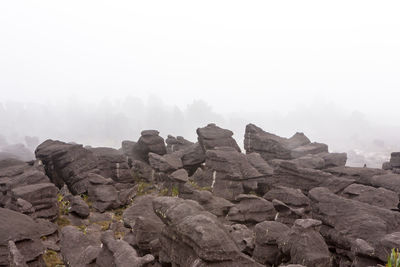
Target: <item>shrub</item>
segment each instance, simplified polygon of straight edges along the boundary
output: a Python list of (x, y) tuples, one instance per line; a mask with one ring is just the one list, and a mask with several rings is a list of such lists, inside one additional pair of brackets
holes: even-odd
[(388, 264), (387, 262), (386, 267), (400, 267), (400, 256), (398, 248), (396, 251), (393, 247), (391, 254), (388, 257)]

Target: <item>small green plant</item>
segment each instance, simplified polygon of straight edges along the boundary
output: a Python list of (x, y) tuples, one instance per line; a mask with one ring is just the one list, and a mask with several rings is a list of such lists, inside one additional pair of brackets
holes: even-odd
[(122, 207), (118, 208), (114, 210), (113, 211), (112, 219), (115, 221), (122, 221), (123, 219), (123, 213), (127, 207)]
[(56, 224), (58, 225), (60, 229), (66, 226), (71, 224), (71, 223), (66, 217), (62, 216), (58, 216), (57, 221), (56, 219)]
[(400, 258), (399, 249), (396, 249), (396, 250), (393, 248), (390, 255), (388, 257), (388, 261), (386, 265), (386, 267), (400, 267)]
[(111, 221), (96, 221), (98, 222), (93, 222), (96, 224), (101, 226), (101, 231), (104, 231), (108, 230), (111, 224)]
[(173, 186), (175, 187), (172, 187), (171, 194), (172, 197), (178, 197), (179, 193), (179, 190), (177, 186)]
[(80, 195), (81, 197), (86, 203), (89, 207), (90, 208), (92, 208), (92, 203), (89, 199), (89, 196), (86, 194), (82, 194)]
[(59, 208), (59, 216), (64, 215), (68, 215), (69, 213), (70, 205), (69, 201), (64, 200), (63, 196), (60, 194), (57, 195), (57, 200)]
[(88, 234), (87, 233), (87, 229), (86, 225), (78, 225), (80, 226), (75, 226), (82, 232), (83, 232), (84, 235)]
[(61, 257), (56, 251), (50, 250), (46, 250), (44, 254), (43, 253), (43, 258), (46, 267), (58, 267), (65, 266), (63, 261)]
[(143, 182), (139, 182), (137, 188), (137, 196), (141, 196), (152, 192), (151, 189), (152, 185), (149, 183), (145, 182), (141, 181)]
[(169, 192), (168, 188), (164, 188), (160, 190), (158, 195), (161, 196), (169, 196)]
[(212, 188), (209, 186), (202, 187), (198, 185), (195, 181), (191, 180), (189, 180), (189, 183), (197, 190), (205, 191), (209, 191), (212, 192)]

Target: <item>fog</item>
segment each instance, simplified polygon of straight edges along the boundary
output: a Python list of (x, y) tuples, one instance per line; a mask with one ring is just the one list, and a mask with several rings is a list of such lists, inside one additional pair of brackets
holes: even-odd
[(377, 167), (390, 156), (390, 151), (400, 151), (400, 34), (399, 1), (337, 1), (330, 3), (318, 1), (250, 1), (203, 1), (199, 3), (187, 1), (70, 1), (63, 3), (56, 1), (1, 1), (0, 6), (0, 145), (4, 148), (6, 144), (29, 143), (24, 136), (38, 137), (40, 142), (48, 138), (78, 142), (86, 145), (119, 147), (122, 140), (137, 140), (142, 129), (158, 129), (162, 136), (181, 135), (193, 141), (197, 139), (195, 129), (211, 122), (232, 130), (238, 143), (242, 143), (245, 125), (253, 122), (265, 130), (283, 136), (290, 136), (297, 131), (303, 132), (313, 141), (328, 143), (331, 152), (349, 152), (349, 165), (361, 165), (366, 164)]

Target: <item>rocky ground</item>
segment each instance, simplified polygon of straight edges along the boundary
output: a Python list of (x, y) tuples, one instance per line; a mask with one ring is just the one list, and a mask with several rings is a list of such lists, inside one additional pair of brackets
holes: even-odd
[(380, 169), (344, 167), (348, 156), (344, 153), (329, 153), (327, 144), (312, 142), (302, 133), (297, 133), (290, 138), (283, 138), (267, 132), (252, 124), (247, 125), (243, 152), (234, 139), (232, 131), (210, 124), (197, 130), (198, 142), (193, 143), (181, 137), (168, 136), (165, 141), (156, 130), (143, 131), (139, 141), (123, 141), (121, 149), (84, 147), (80, 145), (48, 140), (39, 145), (35, 152), (36, 160), (27, 162), (14, 159), (0, 159), (0, 266), (152, 266), (227, 266), (378, 266), (384, 264), (391, 249), (400, 247), (400, 214), (398, 209), (400, 188), (400, 153), (393, 153), (390, 161)]

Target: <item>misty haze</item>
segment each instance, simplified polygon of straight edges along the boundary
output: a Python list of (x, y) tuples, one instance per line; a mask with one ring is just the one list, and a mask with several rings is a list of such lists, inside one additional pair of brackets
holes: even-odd
[(399, 257), (400, 239), (400, 21), (398, 1), (258, 1), (75, 1), (18, 1), (4, 0), (0, 5), (0, 266), (145, 267), (238, 266), (333, 266), (350, 267), (382, 266)]

